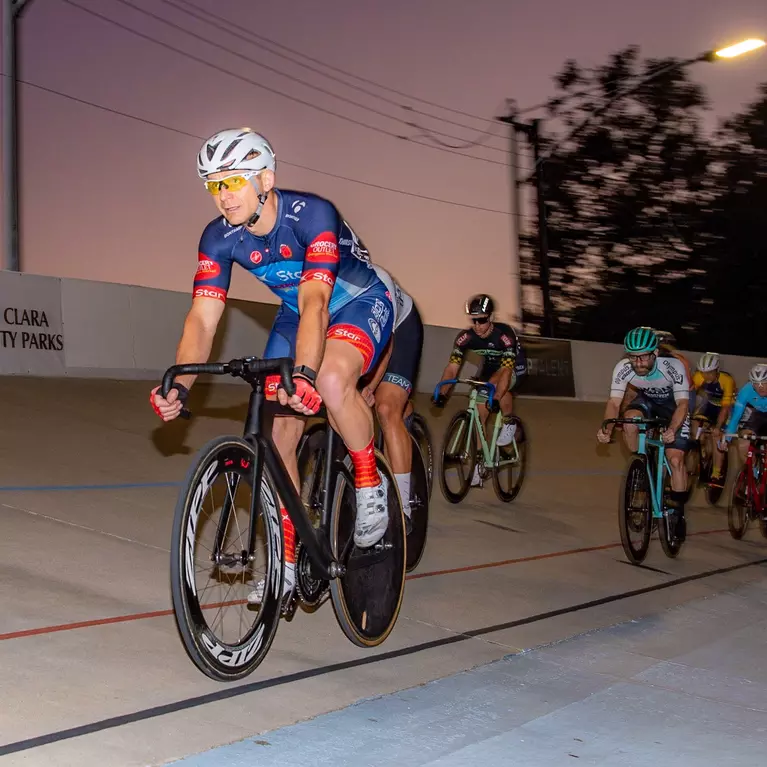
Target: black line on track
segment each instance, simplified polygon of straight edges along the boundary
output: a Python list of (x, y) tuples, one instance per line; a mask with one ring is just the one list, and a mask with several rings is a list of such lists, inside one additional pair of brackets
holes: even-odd
[(276, 687), (348, 669), (361, 667), (413, 654), (427, 650), (451, 645), (488, 634), (534, 623), (684, 584), (709, 577), (725, 574), (755, 566), (767, 564), (767, 557), (757, 560), (681, 577), (670, 581), (601, 598), (511, 621), (475, 629), (462, 633), (379, 654), (368, 658), (352, 660), (328, 665), (224, 689), (215, 692), (189, 698), (49, 733), (0, 746), (0, 756), (13, 754), (134, 723), (267, 689)]

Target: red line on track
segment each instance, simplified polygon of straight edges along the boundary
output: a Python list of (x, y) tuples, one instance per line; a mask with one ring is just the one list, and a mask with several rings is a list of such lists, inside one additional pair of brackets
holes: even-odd
[[(43, 635), (64, 631), (122, 623), (174, 615), (172, 609), (161, 610), (57, 625), (0, 634), (0, 641)], [(620, 542), (573, 549), (493, 562), (408, 575), (405, 580), (410, 580), (512, 565), (617, 548), (621, 547)], [(206, 605), (204, 609), (213, 609), (221, 606), (242, 603), (246, 600), (237, 600), (231, 602)], [(698, 532), (690, 535), (708, 535), (729, 532), (723, 529)]]

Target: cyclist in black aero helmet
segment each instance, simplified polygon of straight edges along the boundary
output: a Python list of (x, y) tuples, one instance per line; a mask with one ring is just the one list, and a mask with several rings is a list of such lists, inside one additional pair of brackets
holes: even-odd
[[(466, 301), (465, 310), (471, 319), (472, 327), (458, 333), (448, 362), (440, 380), (452, 379), (457, 377), (467, 351), (472, 351), (483, 359), (475, 377), (479, 380), (493, 383), (496, 387), (496, 397), (499, 401), (501, 410), (506, 420), (499, 433), (497, 444), (502, 447), (511, 443), (516, 429), (515, 424), (509, 422), (513, 405), (511, 391), (516, 382), (515, 362), (520, 348), (516, 333), (510, 325), (493, 321), (494, 303), (492, 298), (485, 294), (478, 294)], [(435, 402), (436, 406), (443, 406), (451, 387), (443, 386)], [(482, 404), (479, 408), (482, 425), (486, 423), (489, 410)], [(479, 468), (475, 467), (472, 486), (481, 485)]]
[[(657, 333), (649, 327), (639, 327), (628, 332), (624, 340), (625, 357), (614, 367), (609, 398), (605, 408), (604, 420), (616, 418), (621, 414), (626, 417), (660, 418), (670, 422), (660, 435), (667, 446), (666, 453), (671, 470), (671, 493), (668, 505), (677, 509), (677, 521), (674, 534), (680, 541), (684, 540), (686, 528), (684, 513), (684, 504), (686, 499), (687, 477), (685, 454), (689, 448), (690, 420), (688, 409), (689, 401), (689, 383), (684, 363), (673, 357), (658, 357), (659, 343)], [(624, 440), (629, 450), (634, 453), (638, 447), (638, 427), (627, 424), (623, 426)], [(597, 434), (598, 441), (609, 443), (613, 429), (612, 423), (604, 430), (600, 428)], [(639, 392), (633, 400), (624, 404), (628, 385)]]

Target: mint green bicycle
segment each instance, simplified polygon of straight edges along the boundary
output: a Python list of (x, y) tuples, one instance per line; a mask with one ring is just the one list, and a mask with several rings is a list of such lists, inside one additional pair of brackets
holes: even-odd
[[(527, 440), (522, 421), (515, 415), (510, 420), (516, 427), (512, 440), (508, 445), (498, 446), (497, 441), (504, 419), (495, 396), (495, 388), (493, 384), (472, 379), (449, 379), (437, 383), (434, 393), (435, 401), (442, 385), (465, 384), (471, 386), (468, 407), (455, 415), (447, 428), (441, 451), (440, 482), (444, 497), (451, 503), (458, 503), (464, 499), (469, 490), (476, 466), (478, 466), (480, 478), (484, 479), (491, 474), (495, 493), (502, 502), (512, 502), (519, 493), (525, 477), (527, 457)], [(479, 416), (478, 405), (490, 402), (490, 411), (496, 414), (489, 443)]]

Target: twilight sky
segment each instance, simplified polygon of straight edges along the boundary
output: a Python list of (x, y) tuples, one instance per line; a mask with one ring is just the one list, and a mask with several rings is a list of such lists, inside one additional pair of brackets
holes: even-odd
[[(333, 200), (373, 254), (416, 299), (427, 323), (462, 326), (464, 298), (482, 290), (497, 297), (503, 317), (510, 317), (514, 307), (506, 134), (502, 125), (488, 148), (464, 150), (483, 161), (436, 149), (424, 133), (405, 124), (414, 119), (452, 144), (469, 141), (489, 125), (482, 120), (434, 108), (325, 69), (345, 85), (275, 55), (249, 32), (375, 82), (476, 116), (497, 115), (507, 97), (524, 107), (545, 100), (553, 91), (551, 79), (567, 57), (586, 65), (600, 65), (611, 51), (636, 43), (644, 56), (690, 55), (747, 37), (767, 36), (767, 1), (743, 0), (708, 5), (698, 0), (538, 0), (386, 0), (313, 0), (266, 3), (253, 0), (154, 0), (31, 0), (19, 23), (21, 79), (182, 132), (148, 124), (21, 84), (22, 269), (35, 273), (188, 290), (195, 271), (198, 238), (216, 210), (195, 173), (194, 159), (202, 138), (222, 128), (249, 125), (270, 137), (278, 156), (278, 185), (316, 192)], [(767, 80), (767, 54), (761, 52), (735, 61), (696, 65), (692, 72), (711, 98), (710, 126), (755, 97), (757, 83)], [(277, 300), (246, 272), (237, 269), (229, 295), (256, 300)], [(196, 61), (81, 10), (75, 4), (190, 54)], [(179, 3), (190, 11), (201, 6), (218, 29), (172, 6)], [(195, 33), (193, 38), (136, 9), (148, 11)], [(401, 104), (433, 114), (433, 119), (406, 111)]]

